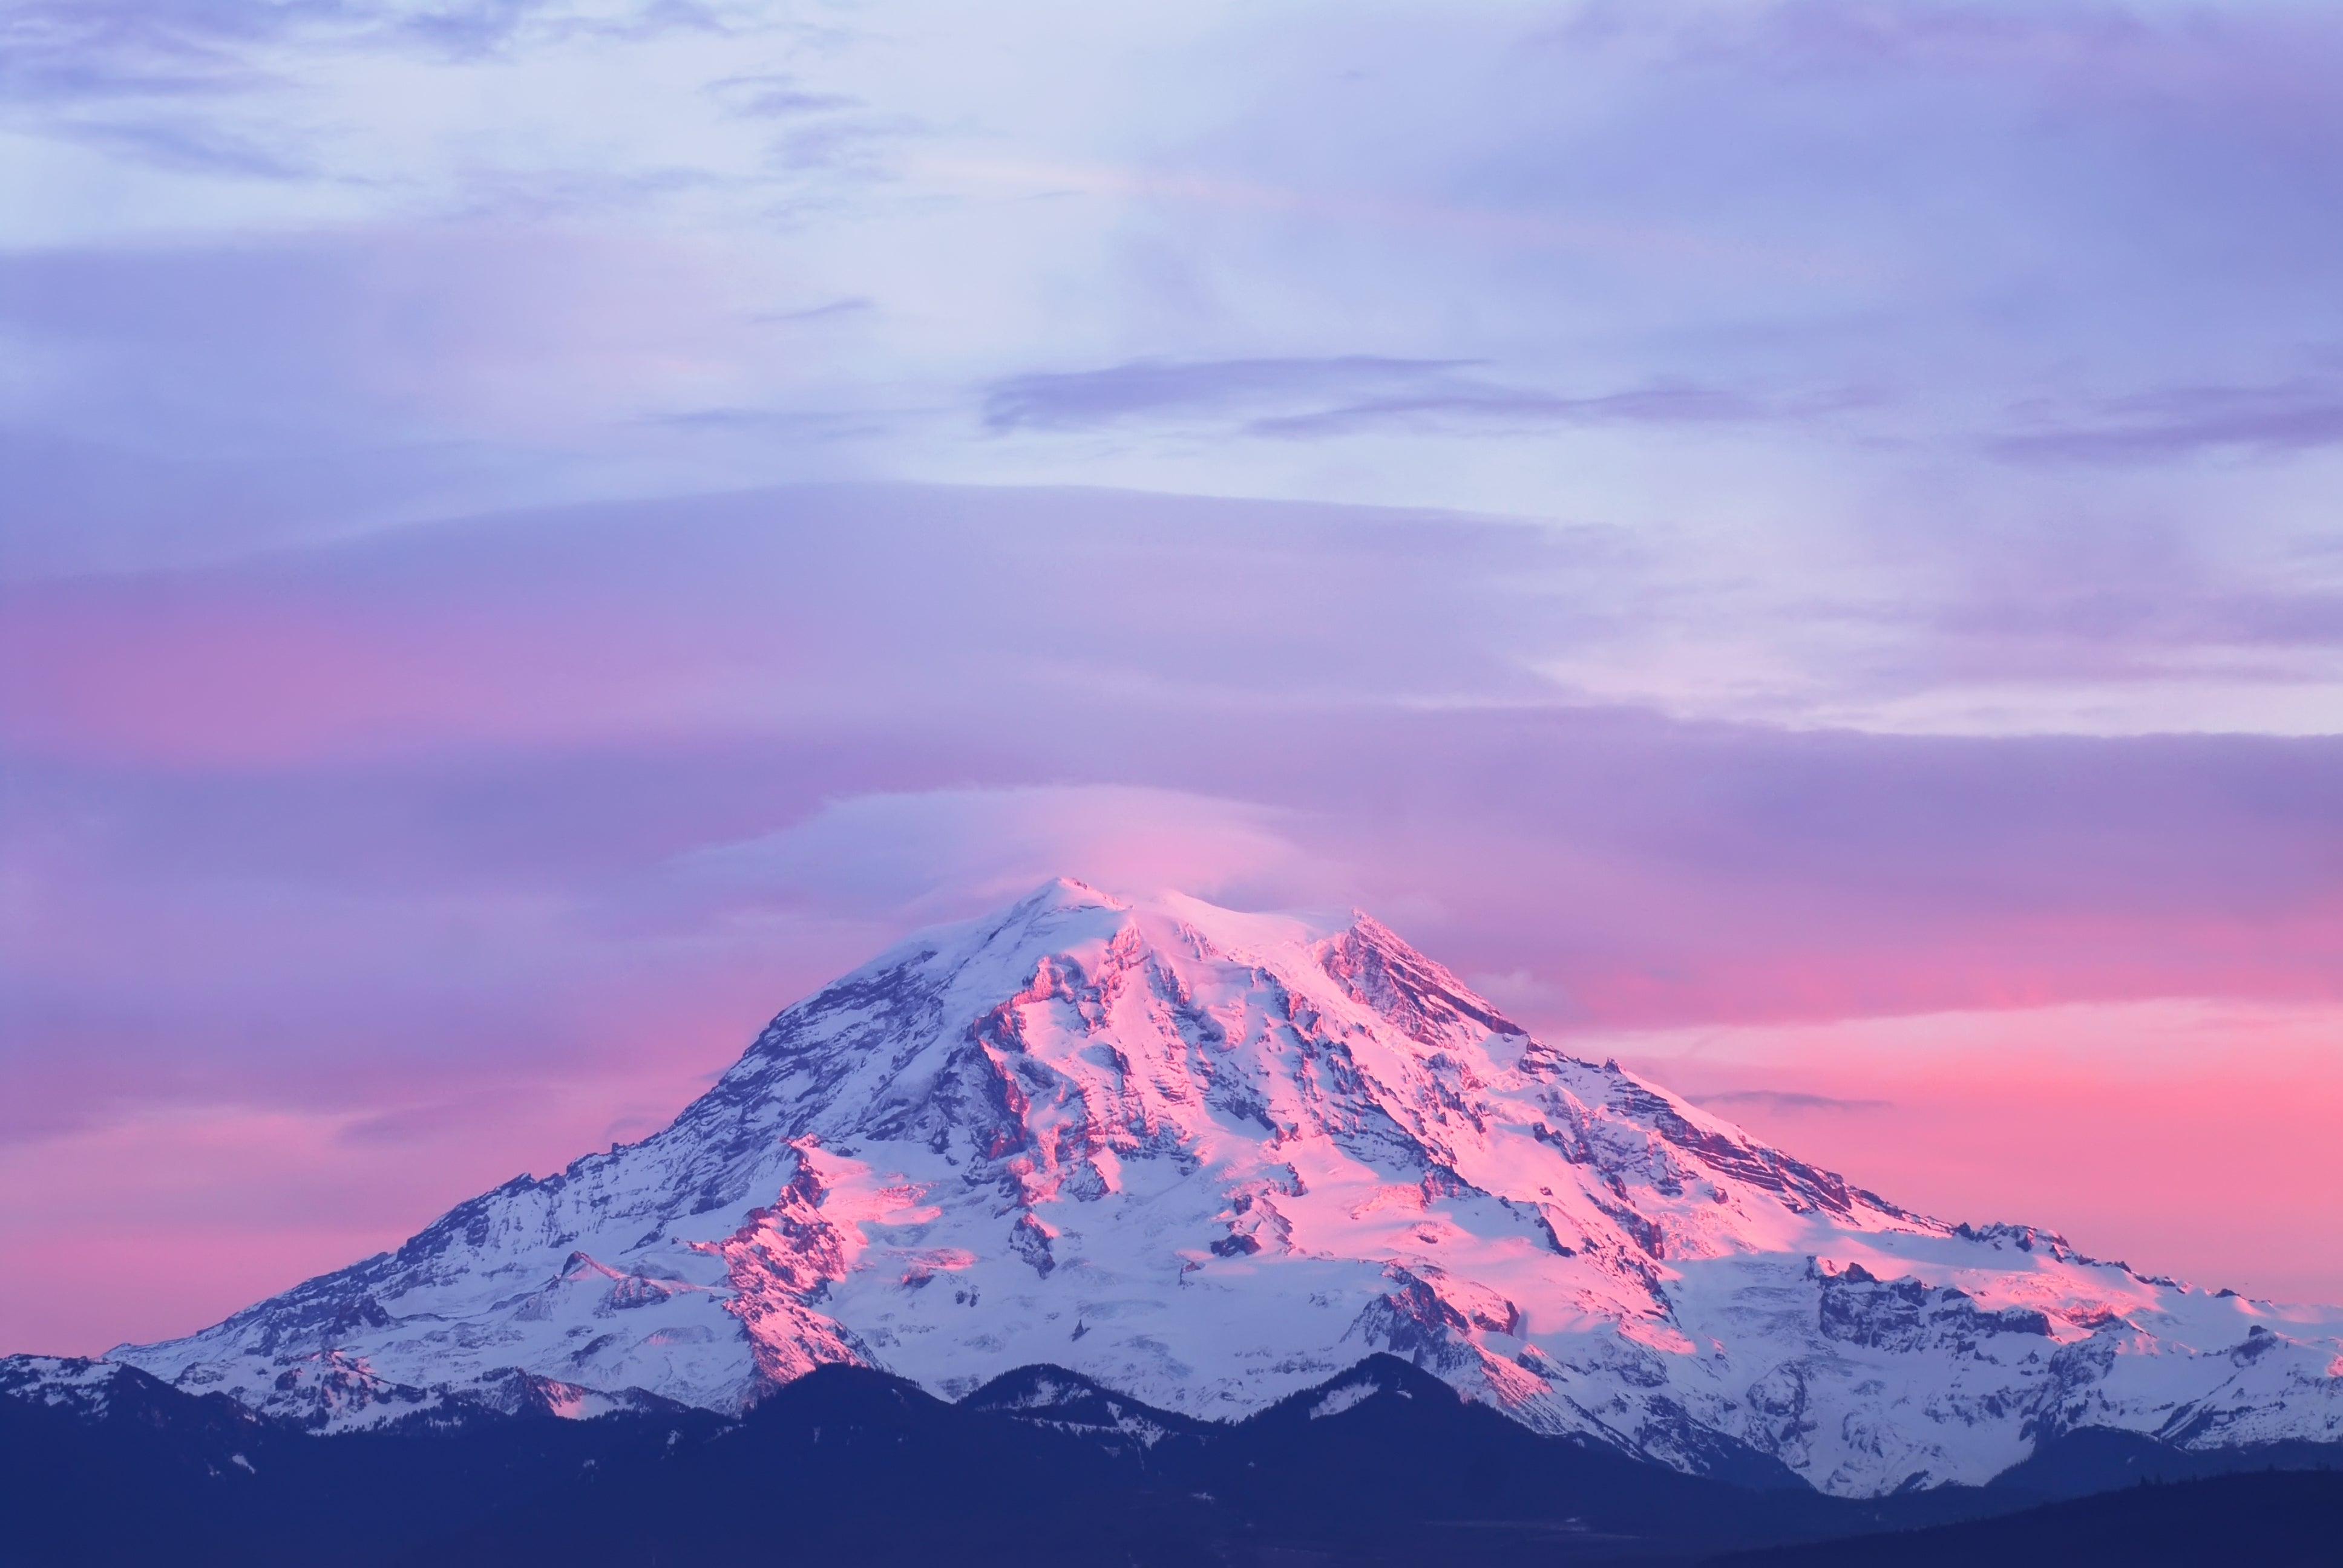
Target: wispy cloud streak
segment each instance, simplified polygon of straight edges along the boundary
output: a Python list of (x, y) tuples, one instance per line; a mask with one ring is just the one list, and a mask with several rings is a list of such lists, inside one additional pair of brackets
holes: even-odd
[(2080, 417), (2059, 418), (2045, 411), (2029, 423), (2035, 427), (2002, 437), (1996, 444), (2001, 451), (2024, 459), (2116, 465), (2187, 457), (2208, 451), (2243, 453), (2299, 450), (2343, 444), (2343, 387), (2313, 382), (2259, 387), (2187, 387), (2104, 402)]
[(1334, 435), (1380, 424), (1424, 421), (1474, 423), (1513, 428), (1544, 423), (1700, 422), (1761, 418), (1765, 412), (1749, 398), (1725, 391), (1685, 384), (1661, 384), (1622, 392), (1574, 397), (1502, 385), (1465, 374), (1473, 362), (1401, 359), (1353, 356), (1319, 359), (1272, 359), (1208, 362), (1140, 361), (1091, 371), (1024, 374), (995, 382), (985, 393), (984, 421), (992, 430), (1086, 428), (1151, 417), (1217, 418), (1257, 435), (1296, 437)]

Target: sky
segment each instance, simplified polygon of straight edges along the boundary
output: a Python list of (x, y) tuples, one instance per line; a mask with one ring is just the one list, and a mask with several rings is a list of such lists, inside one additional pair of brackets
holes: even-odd
[(1369, 909), (1565, 1050), (1617, 1060), (1898, 1201), (1952, 1220), (2029, 1221), (2147, 1270), (2288, 1301), (2343, 1292), (2343, 12), (2328, 5), (1817, 0), (986, 6), (611, 0), (3, 0), (0, 45), (0, 1350), (80, 1353), (176, 1333), (400, 1240), (464, 1196), (660, 1127), (782, 1007), (917, 926), (978, 912), (1054, 874), (1254, 908)]

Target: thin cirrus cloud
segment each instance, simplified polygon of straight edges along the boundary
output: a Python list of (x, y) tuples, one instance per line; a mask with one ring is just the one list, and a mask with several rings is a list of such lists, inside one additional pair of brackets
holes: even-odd
[(2242, 453), (2292, 450), (2343, 445), (2343, 388), (2318, 382), (2297, 382), (2280, 386), (2187, 387), (2105, 402), (2081, 418), (2036, 416), (2032, 428), (2003, 436), (1995, 443), (2000, 451), (2025, 460), (2116, 464), (2183, 457), (2207, 451)]
[(720, 78), (708, 84), (702, 90), (721, 99), (731, 113), (749, 117), (780, 118), (854, 109), (865, 106), (862, 99), (847, 95), (809, 90), (799, 78), (783, 73)]
[(1587, 397), (1569, 397), (1502, 385), (1460, 374), (1471, 362), (1398, 359), (1355, 356), (1320, 359), (1271, 359), (1187, 363), (1141, 361), (1090, 371), (1022, 374), (995, 382), (984, 395), (984, 423), (993, 430), (1085, 428), (1136, 419), (1202, 417), (1235, 424), (1251, 434), (1297, 437), (1354, 431), (1376, 424), (1423, 420), (1477, 422), (1510, 427), (1547, 423), (1707, 421), (1762, 417), (1756, 405), (1735, 394), (1689, 385), (1665, 385)]
[(1782, 1111), (1822, 1111), (1835, 1112), (1883, 1111), (1894, 1109), (1894, 1101), (1879, 1099), (1853, 1099), (1798, 1091), (1766, 1090), (1716, 1091), (1694, 1096), (1695, 1102), (1709, 1107), (1719, 1107), (1736, 1112), (1747, 1107)]

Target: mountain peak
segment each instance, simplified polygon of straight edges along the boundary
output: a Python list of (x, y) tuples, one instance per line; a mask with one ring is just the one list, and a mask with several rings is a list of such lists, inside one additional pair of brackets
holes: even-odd
[(1834, 1492), (1885, 1492), (1916, 1476), (1981, 1480), (2023, 1457), (2032, 1434), (2080, 1423), (2189, 1422), (2227, 1442), (2343, 1431), (2335, 1320), (2313, 1317), (2248, 1341), (2250, 1304), (2192, 1293), (2055, 1247), (2003, 1244), (2012, 1231), (1959, 1231), (1891, 1205), (1631, 1075), (1540, 1045), (1454, 975), (1363, 912), (1343, 923), (1228, 910), (1178, 893), (1126, 899), (1058, 879), (986, 917), (920, 933), (779, 1013), (710, 1091), (653, 1137), (460, 1204), (397, 1251), (306, 1283), (190, 1338), (116, 1352), (157, 1376), (337, 1427), (444, 1390), (502, 1386), (516, 1370), (575, 1410), (625, 1391), (733, 1411), (823, 1364), (870, 1365), (956, 1399), (1021, 1368), (1058, 1367), (1087, 1382), (1050, 1385), (1101, 1422), (1147, 1421), (1243, 1414), (1322, 1383), (1380, 1352), (1525, 1422), (1695, 1470), (1755, 1451)]
[(1119, 910), (1130, 908), (1129, 902), (1083, 881), (1064, 875), (1049, 879), (1015, 901), (1002, 912), (1010, 919), (1091, 909)]

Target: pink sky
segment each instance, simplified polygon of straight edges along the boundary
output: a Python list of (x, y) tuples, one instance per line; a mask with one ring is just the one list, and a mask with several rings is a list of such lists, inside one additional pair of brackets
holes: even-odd
[(1896, 1200), (1956, 1219), (2027, 1221), (2143, 1267), (2265, 1294), (2343, 1299), (2335, 1126), (2343, 1070), (2343, 12), (2266, 0), (2194, 10), (2139, 0), (1604, 5), (831, 8), (819, 30), (756, 0), (239, 7), (33, 0), (11, 36), (10, 194), (0, 220), (0, 1352), (176, 1333), (405, 1235), (484, 1187), (659, 1126), (779, 1008), (917, 925), (971, 912), (1056, 873), (1256, 907), (1367, 908), (1565, 1047), (1625, 1060)]

